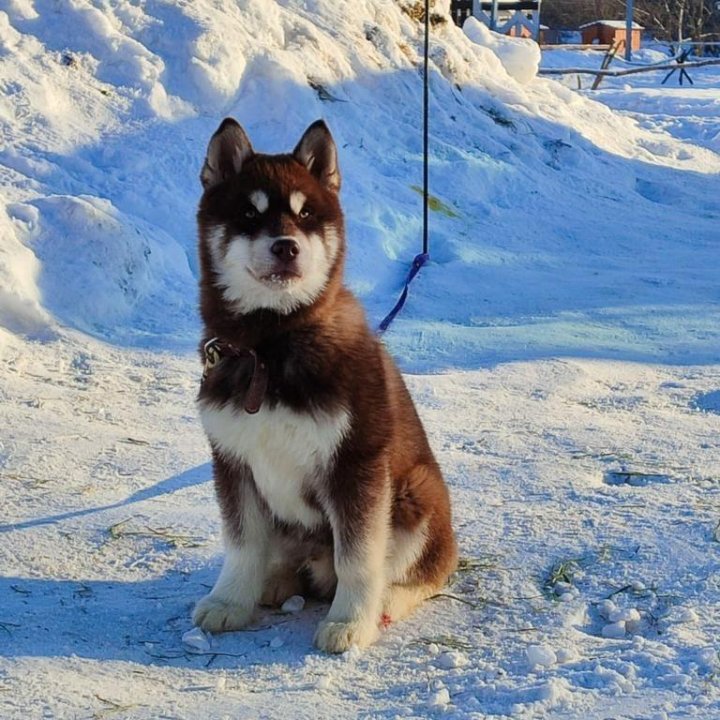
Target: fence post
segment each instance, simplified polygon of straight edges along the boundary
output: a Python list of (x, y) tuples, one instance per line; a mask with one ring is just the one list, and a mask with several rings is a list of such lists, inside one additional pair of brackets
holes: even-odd
[(626, 34), (625, 43), (626, 47), (625, 52), (625, 58), (629, 63), (632, 59), (632, 38), (634, 14), (634, 0), (626, 0)]
[(498, 0), (493, 0), (491, 11), (491, 18), (490, 29), (493, 31), (497, 31), (498, 21)]

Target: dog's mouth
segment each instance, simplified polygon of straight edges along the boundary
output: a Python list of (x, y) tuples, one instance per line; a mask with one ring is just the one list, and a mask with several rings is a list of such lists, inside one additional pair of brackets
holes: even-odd
[(259, 275), (250, 270), (250, 274), (259, 282), (269, 287), (276, 288), (286, 288), (301, 280), (302, 276), (300, 272), (290, 269), (277, 269), (270, 272)]

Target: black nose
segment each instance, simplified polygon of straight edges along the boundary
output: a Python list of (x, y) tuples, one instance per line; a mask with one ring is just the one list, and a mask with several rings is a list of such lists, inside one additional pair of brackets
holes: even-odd
[(300, 253), (300, 246), (295, 240), (289, 239), (283, 239), (281, 240), (277, 240), (271, 247), (271, 252), (280, 259), (286, 262), (292, 261)]

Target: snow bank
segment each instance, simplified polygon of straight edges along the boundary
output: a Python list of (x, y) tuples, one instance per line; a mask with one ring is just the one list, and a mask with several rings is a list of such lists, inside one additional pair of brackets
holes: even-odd
[(463, 30), (467, 37), (475, 43), (489, 49), (496, 54), (510, 77), (522, 84), (526, 84), (536, 77), (541, 58), (540, 48), (536, 42), (530, 39), (516, 38), (493, 32), (484, 24), (474, 17), (470, 17), (463, 23)]
[(41, 264), (37, 257), (18, 238), (18, 231), (22, 232), (22, 228), (33, 225), (37, 215), (31, 211), (25, 212), (19, 207), (9, 208), (10, 215), (0, 213), (0, 301), (0, 324), (16, 332), (35, 334), (49, 327), (50, 319), (42, 306), (41, 297), (37, 284), (37, 279), (41, 269)]
[(144, 223), (120, 212), (107, 200), (82, 195), (37, 198), (28, 205), (14, 204), (11, 209), (15, 216), (27, 218), (25, 255), (32, 255), (33, 261), (27, 264), (33, 269), (37, 287), (31, 290), (41, 294), (43, 305), (62, 321), (91, 333), (113, 337), (122, 334), (122, 328), (128, 326), (141, 330), (157, 325), (161, 318), (177, 321), (179, 315), (191, 316), (194, 308), (187, 292), (193, 281), (185, 255), (175, 242)]

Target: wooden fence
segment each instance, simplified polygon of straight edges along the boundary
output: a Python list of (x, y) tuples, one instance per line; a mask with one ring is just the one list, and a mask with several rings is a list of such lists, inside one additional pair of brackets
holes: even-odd
[(462, 25), (466, 19), (472, 15), (487, 25), (490, 29), (500, 33), (539, 38), (541, 0), (451, 0), (451, 13), (456, 24)]

